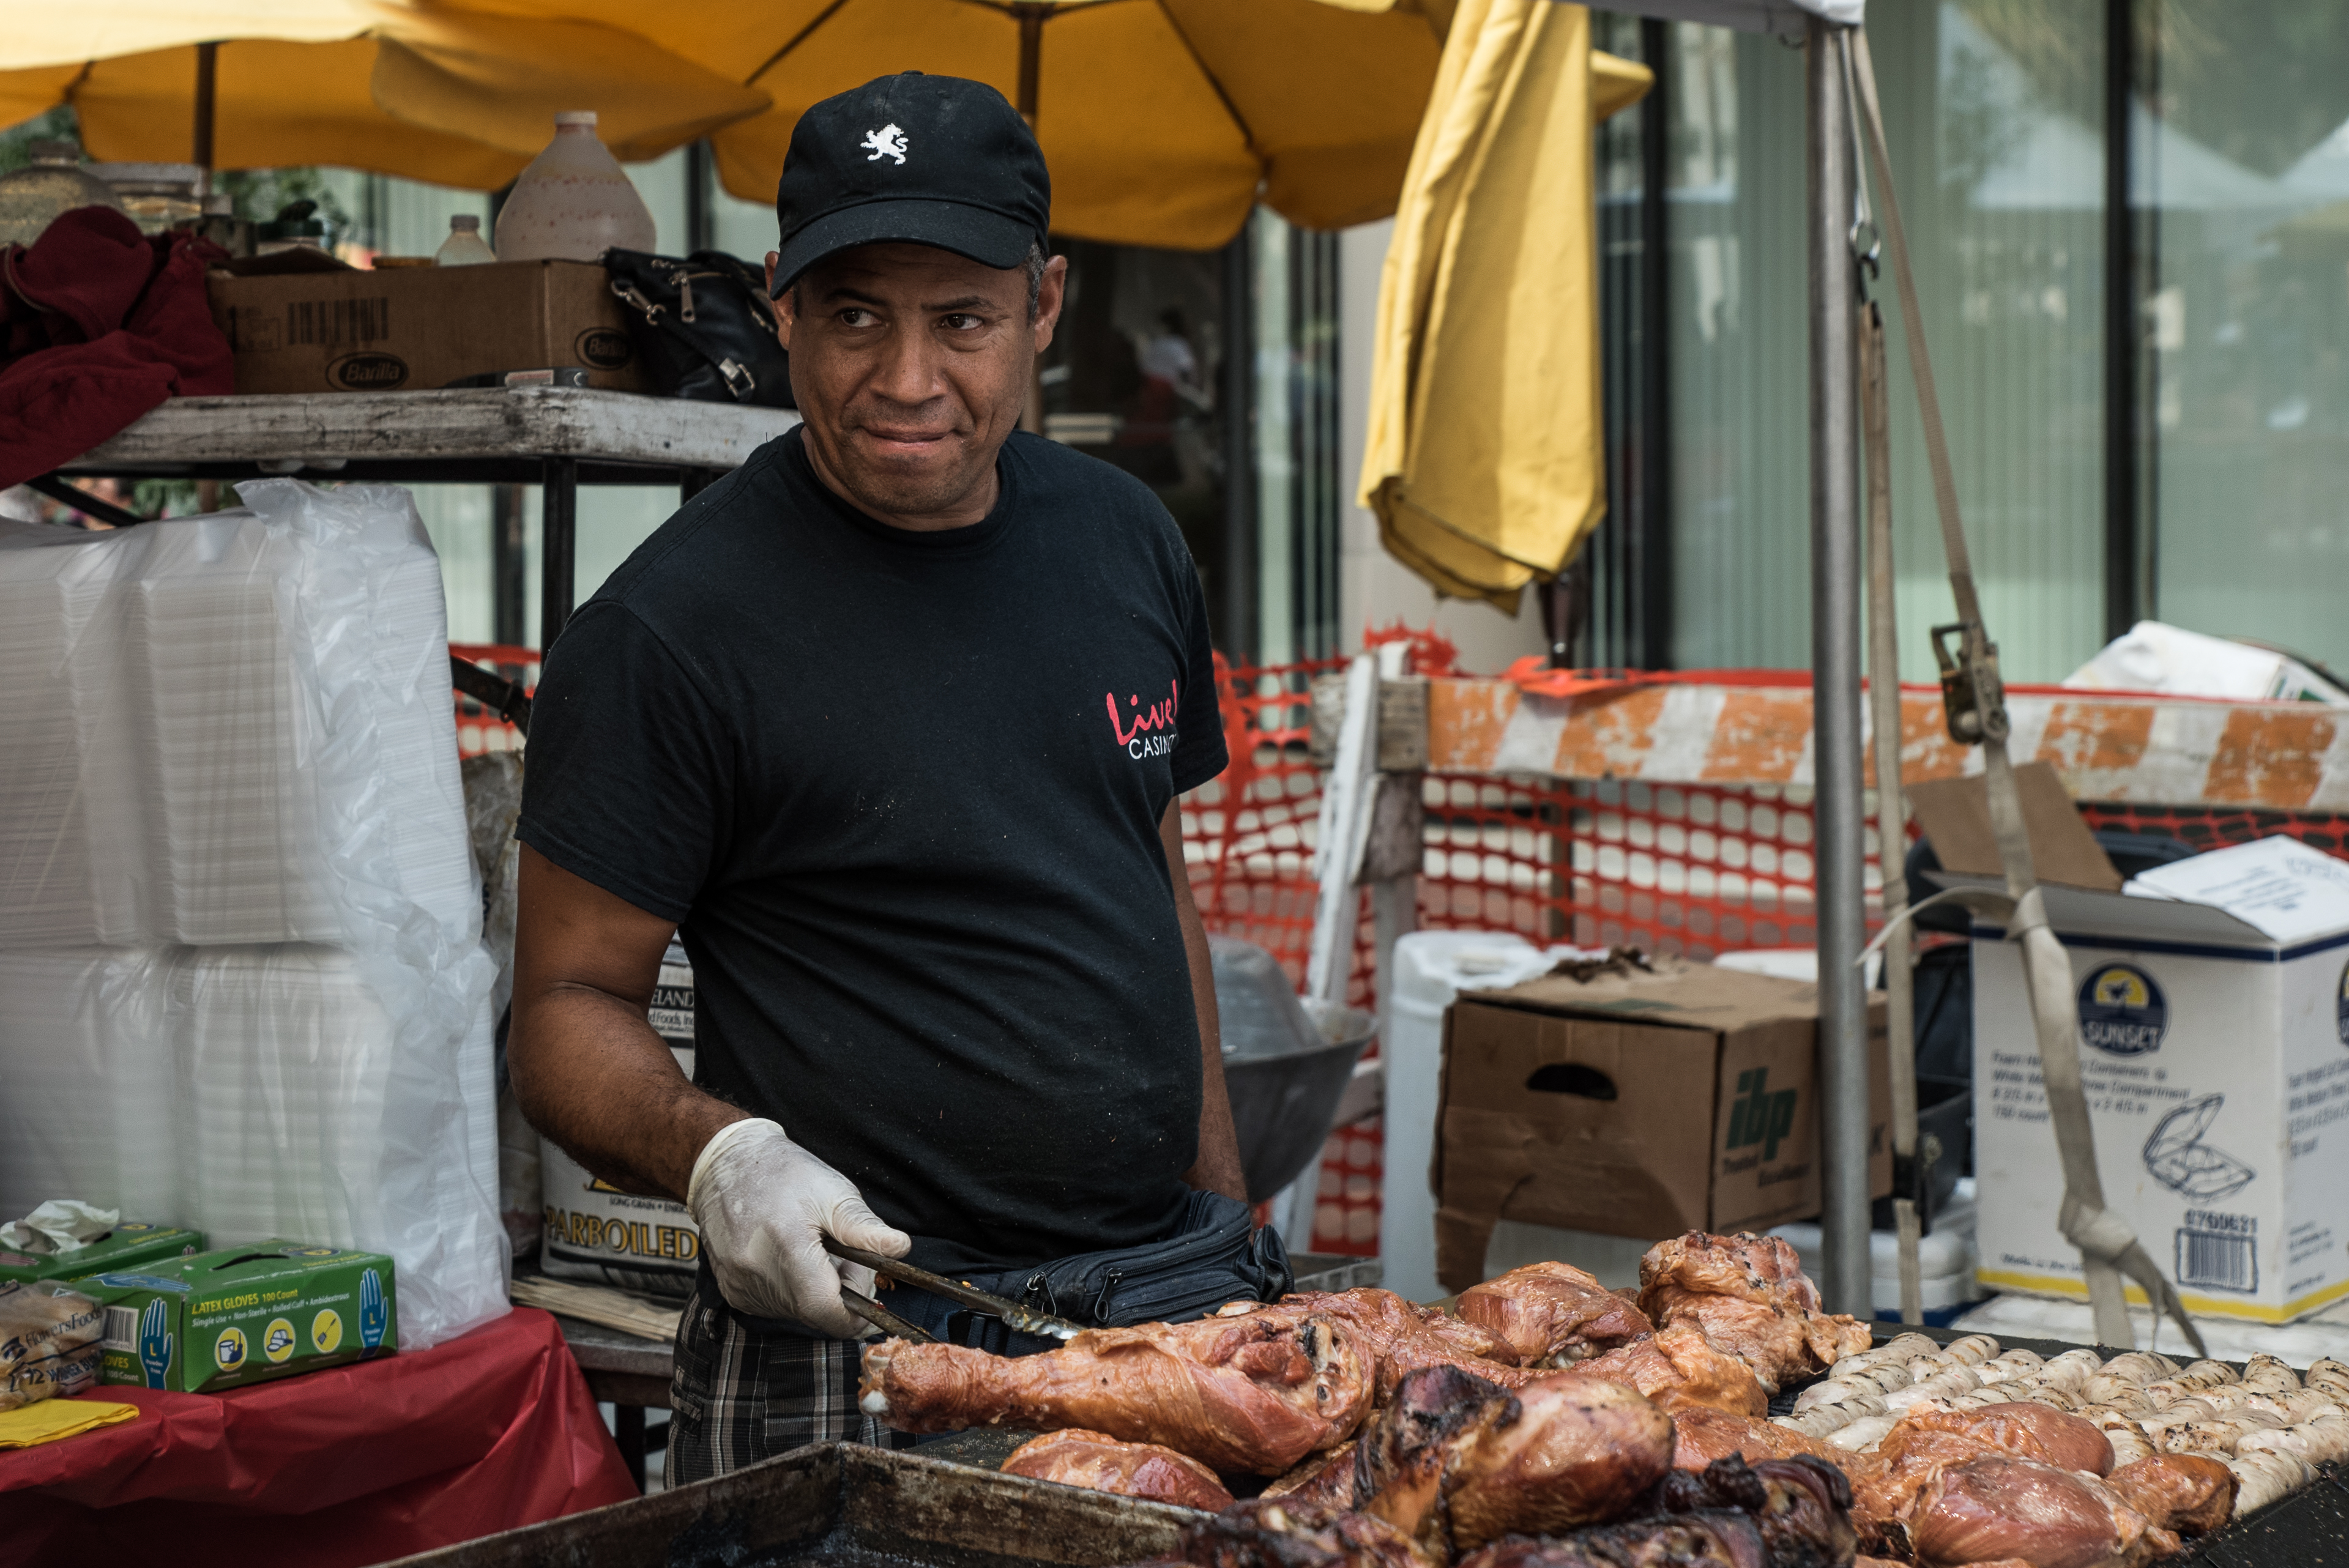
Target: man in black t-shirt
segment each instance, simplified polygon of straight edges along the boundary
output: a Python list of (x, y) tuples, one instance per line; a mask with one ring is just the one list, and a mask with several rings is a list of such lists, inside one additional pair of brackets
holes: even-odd
[[(1194, 1190), (1245, 1197), (1221, 1068), (1206, 940), (1187, 888), (1177, 798), (1226, 765), (1200, 585), (1175, 526), (1150, 490), (1116, 469), (1014, 428), (1061, 306), (1065, 262), (1044, 257), (1050, 185), (1032, 134), (999, 94), (977, 83), (911, 74), (882, 79), (810, 108), (795, 128), (778, 196), (782, 248), (767, 259), (803, 423), (683, 507), (580, 610), (548, 653), (529, 746), (511, 1062), (520, 1101), (538, 1128), (616, 1187), (687, 1200), (701, 1230), (702, 1272), (680, 1325), (670, 1478), (696, 1480), (814, 1439), (880, 1436), (855, 1411), (856, 1334), (840, 1287), (873, 1284), (822, 1251), (822, 1236), (970, 1278), (1164, 1239), (1183, 1228)], [(644, 1016), (672, 930), (691, 955), (698, 986), (694, 1082), (688, 1083)]]

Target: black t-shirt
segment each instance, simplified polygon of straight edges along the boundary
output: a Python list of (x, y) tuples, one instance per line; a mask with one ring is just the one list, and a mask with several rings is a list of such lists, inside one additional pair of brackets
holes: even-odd
[(579, 610), (547, 656), (533, 713), (520, 838), (558, 865), (679, 926), (698, 982), (696, 1081), (715, 1095), (766, 1117), (854, 1181), (881, 1216), (916, 1237), (913, 1261), (936, 1270), (1011, 1267), (1162, 1237), (1180, 1222), (1202, 1100), (1199, 1034), (1158, 822), (1174, 796), (1216, 776), (1226, 763), (1200, 582), (1174, 524), (1148, 488), (1107, 465), (1022, 433), (1000, 450), (999, 504), (980, 523), (941, 532), (908, 532), (869, 519), (820, 484), (794, 430), (684, 506)]

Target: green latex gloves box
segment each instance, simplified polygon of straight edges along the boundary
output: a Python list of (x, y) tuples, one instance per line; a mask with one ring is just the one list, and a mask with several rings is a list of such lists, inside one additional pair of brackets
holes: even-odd
[(202, 1251), (204, 1239), (201, 1233), (145, 1222), (123, 1222), (98, 1242), (68, 1253), (40, 1254), (22, 1253), (0, 1245), (0, 1282), (76, 1278), (94, 1273), (140, 1266)]
[(274, 1240), (95, 1274), (74, 1282), (107, 1309), (101, 1382), (191, 1392), (216, 1391), (396, 1352), (398, 1342), (393, 1264), (385, 1255)]

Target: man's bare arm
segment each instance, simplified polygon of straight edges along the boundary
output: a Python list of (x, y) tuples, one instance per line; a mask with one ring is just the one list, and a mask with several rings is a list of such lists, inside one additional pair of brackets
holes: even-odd
[(1172, 881), (1176, 912), (1184, 938), (1201, 1039), (1204, 1091), (1195, 1164), (1183, 1178), (1193, 1188), (1216, 1191), (1245, 1202), (1248, 1198), (1223, 1068), (1218, 1015), (1206, 937), (1192, 895), (1185, 858), (1179, 802), (1170, 804), (1161, 822), (1161, 837)]
[(747, 1114), (694, 1088), (647, 1020), (647, 1012), (674, 925), (562, 869), (525, 844), (521, 850), (514, 985), (507, 1057), (519, 1104), (531, 1123), (596, 1176), (627, 1191), (685, 1200), (699, 1150), (719, 1130)]

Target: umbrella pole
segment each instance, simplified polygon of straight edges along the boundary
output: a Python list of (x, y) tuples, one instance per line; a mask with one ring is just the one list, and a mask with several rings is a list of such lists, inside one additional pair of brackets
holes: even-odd
[(1861, 584), (1855, 308), (1857, 292), (1850, 238), (1856, 195), (1848, 103), (1831, 24), (1811, 17), (1806, 53), (1810, 333), (1810, 466), (1816, 882), (1824, 1302), (1827, 1311), (1872, 1318), (1868, 1158), (1869, 1104), (1866, 989), (1858, 961), (1865, 938), (1860, 635)]
[(208, 177), (214, 166), (215, 99), (217, 58), (220, 45), (216, 42), (200, 42), (196, 46), (196, 75), (194, 89), (191, 160)]

